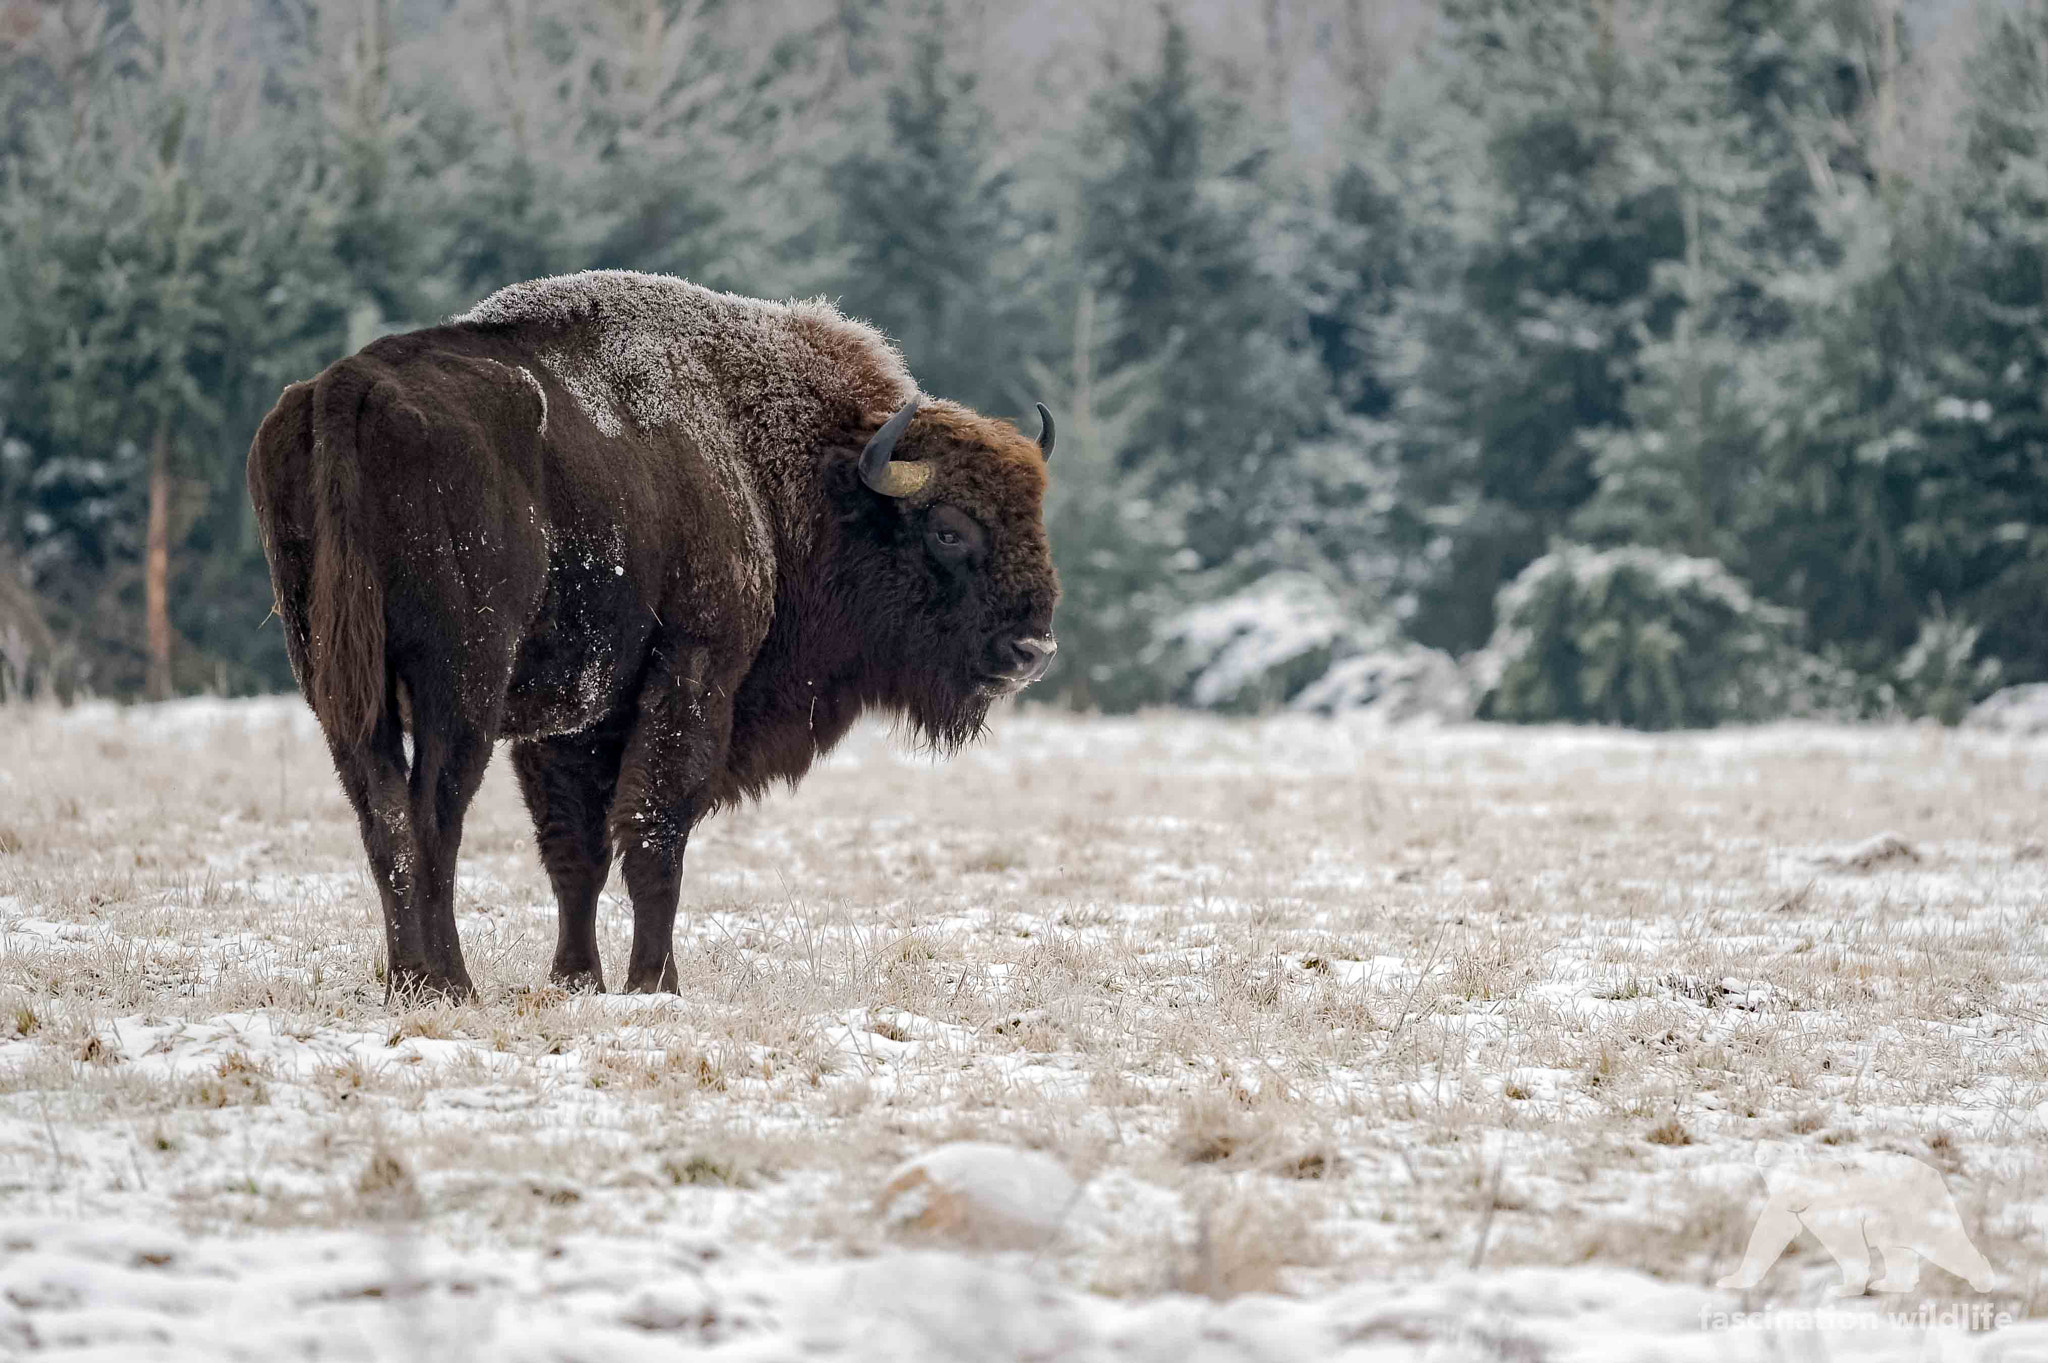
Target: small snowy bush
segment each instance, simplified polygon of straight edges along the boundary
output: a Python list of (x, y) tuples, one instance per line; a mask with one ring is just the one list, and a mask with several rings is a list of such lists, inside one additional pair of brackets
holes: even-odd
[(1998, 691), (1975, 706), (1963, 722), (1966, 727), (2019, 736), (2034, 736), (2048, 732), (2048, 683), (2033, 683), (2007, 687)]
[(1600, 722), (1656, 730), (1770, 719), (1815, 708), (1815, 696), (1828, 690), (1825, 666), (1794, 647), (1795, 613), (1757, 601), (1742, 582), (1717, 561), (1634, 547), (1601, 551), (1568, 545), (1535, 561), (1499, 594), (1496, 630), (1481, 659), (1484, 716), (1519, 722)]
[(1424, 719), (1453, 721), (1471, 718), (1474, 708), (1469, 681), (1454, 659), (1442, 651), (1411, 644), (1400, 644), (1338, 659), (1324, 675), (1290, 699), (1291, 709), (1327, 714), (1366, 711), (1391, 722)]
[(1306, 573), (1274, 573), (1231, 595), (1187, 610), (1170, 621), (1160, 633), (1156, 662), (1175, 682), (1174, 699), (1202, 708), (1246, 712), (1276, 708), (1326, 672), (1336, 655), (1364, 647), (1365, 626), (1346, 612), (1326, 585)]
[(1171, 680), (1173, 699), (1196, 707), (1243, 713), (1287, 707), (1328, 714), (1369, 709), (1395, 721), (1427, 715), (1446, 720), (1471, 716), (1470, 693), (1455, 661), (1445, 653), (1394, 640), (1391, 629), (1350, 611), (1322, 581), (1304, 572), (1276, 572), (1233, 594), (1186, 611), (1168, 623), (1153, 654), (1154, 664)]
[(1893, 686), (1898, 706), (1912, 716), (1930, 716), (1949, 726), (1959, 724), (1975, 704), (1997, 689), (2003, 672), (1997, 659), (1980, 659), (1976, 656), (1981, 628), (1960, 619), (1937, 613), (1924, 621), (1914, 644), (1893, 668)]
[(54, 643), (34, 595), (0, 549), (0, 702), (34, 693), (40, 684), (54, 680)]

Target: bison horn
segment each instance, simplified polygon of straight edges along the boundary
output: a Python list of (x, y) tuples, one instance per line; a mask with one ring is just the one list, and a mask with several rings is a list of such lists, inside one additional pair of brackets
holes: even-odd
[(1045, 404), (1041, 402), (1036, 404), (1036, 409), (1041, 419), (1041, 431), (1037, 441), (1043, 458), (1048, 464), (1053, 453), (1056, 436), (1054, 420), (1051, 412)]
[(926, 462), (918, 461), (893, 462), (891, 453), (918, 408), (919, 398), (914, 396), (885, 422), (865, 446), (859, 461), (860, 475), (864, 483), (876, 492), (893, 497), (907, 497), (922, 489), (931, 478), (932, 471)]

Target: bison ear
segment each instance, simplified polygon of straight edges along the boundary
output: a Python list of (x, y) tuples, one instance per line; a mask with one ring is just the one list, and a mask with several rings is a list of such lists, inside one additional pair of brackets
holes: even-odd
[(1048, 464), (1053, 454), (1056, 436), (1054, 420), (1051, 412), (1045, 403), (1034, 404), (1041, 419), (1041, 431), (1038, 438), (1038, 444), (1043, 458)]
[(866, 445), (859, 459), (859, 472), (864, 483), (874, 491), (892, 497), (907, 497), (922, 489), (933, 474), (926, 463), (919, 461), (894, 462), (892, 458), (893, 449), (910, 422), (919, 404), (919, 398), (914, 396), (885, 422)]

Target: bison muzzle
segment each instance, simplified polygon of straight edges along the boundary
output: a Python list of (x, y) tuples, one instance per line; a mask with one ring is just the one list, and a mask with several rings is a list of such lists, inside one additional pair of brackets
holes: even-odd
[(446, 325), (382, 339), (285, 392), (256, 435), (247, 471), (291, 664), (325, 734), (380, 891), (391, 990), (463, 997), (472, 992), (452, 907), (463, 816), (499, 739), (513, 742), (513, 761), (560, 911), (552, 977), (568, 987), (604, 988), (596, 937), (597, 899), (616, 855), (634, 911), (628, 990), (674, 990), (673, 929), (685, 843), (699, 820), (782, 779), (793, 783), (869, 709), (900, 715), (932, 746), (949, 751), (980, 733), (992, 702), (1040, 678), (1053, 657), (1052, 615), (1059, 592), (1041, 516), (1053, 422), (1041, 405), (1039, 440), (949, 401), (921, 398), (898, 352), (878, 333), (821, 302), (779, 304), (721, 294), (670, 278), (607, 270), (510, 286)]

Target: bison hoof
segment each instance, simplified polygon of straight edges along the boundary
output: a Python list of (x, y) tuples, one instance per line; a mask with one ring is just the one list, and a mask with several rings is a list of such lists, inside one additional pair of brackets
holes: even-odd
[(422, 970), (401, 969), (392, 971), (387, 989), (387, 1002), (402, 1007), (413, 1007), (440, 1002), (461, 1003), (473, 1000), (476, 992), (466, 973), (451, 975)]
[(552, 970), (549, 977), (552, 984), (570, 993), (602, 994), (606, 992), (601, 969), (594, 967), (588, 969)]
[(666, 962), (658, 973), (629, 973), (625, 992), (639, 994), (679, 994), (678, 976), (672, 960)]

